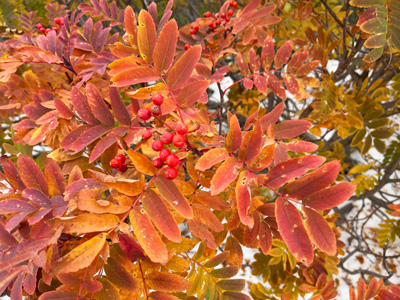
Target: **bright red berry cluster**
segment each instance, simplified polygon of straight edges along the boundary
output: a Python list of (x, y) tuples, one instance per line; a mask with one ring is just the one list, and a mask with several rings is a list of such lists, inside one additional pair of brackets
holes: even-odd
[[(236, 8), (239, 4), (235, 1), (231, 1), (230, 0), (229, 5), (231, 8), (226, 12), (228, 13), (224, 13), (218, 14), (220, 13), (213, 14), (209, 11), (203, 14), (205, 15), (202, 15), (206, 18), (210, 18), (211, 19), (209, 23), (208, 22), (208, 27), (212, 29), (212, 30), (216, 29), (219, 25), (223, 26), (230, 21), (230, 17), (234, 14), (234, 12), (233, 8)], [(196, 32), (195, 28), (193, 26), (193, 29), (189, 31), (191, 34), (195, 34)]]
[(126, 162), (126, 158), (123, 154), (119, 154), (114, 157), (116, 158), (111, 159), (110, 164), (111, 167), (114, 168), (119, 169), (117, 170), (123, 173), (126, 172), (128, 168)]
[[(59, 29), (58, 27), (54, 26), (51, 28), (46, 28), (40, 23), (39, 23), (35, 25), (39, 31), (44, 34), (48, 34), (49, 32), (54, 31), (57, 33)], [(63, 18), (58, 17), (53, 20), (55, 24), (60, 25), (58, 26), (62, 26), (64, 25), (64, 21)]]
[[(164, 100), (164, 97), (160, 94), (156, 94), (152, 96), (152, 101), (154, 105), (150, 109), (146, 107), (142, 108), (138, 111), (138, 114), (139, 118), (145, 121), (149, 120), (152, 116), (156, 117), (162, 115), (161, 106)], [(151, 134), (149, 137), (144, 139), (147, 139), (151, 137)]]

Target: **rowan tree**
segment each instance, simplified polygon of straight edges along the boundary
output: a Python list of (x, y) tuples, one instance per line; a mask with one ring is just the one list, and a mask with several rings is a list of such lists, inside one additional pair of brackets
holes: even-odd
[[(15, 299), (154, 299), (336, 299), (345, 279), (349, 286), (349, 299), (400, 299), (397, 271), (400, 206), (398, 193), (400, 152), (398, 137), (399, 90), (400, 1), (366, 0), (334, 1), (210, 1), (209, 11), (200, 12), (209, 2), (187, 3), (192, 19), (173, 14), (173, 1), (129, 6), (123, 1), (92, 0), (78, 5), (40, 2), (36, 8), (14, 1), (1, 4), (0, 83), (1, 150), (0, 199), (0, 291)], [(253, 249), (254, 257), (246, 257), (247, 248)], [(253, 274), (243, 279), (244, 270)]]

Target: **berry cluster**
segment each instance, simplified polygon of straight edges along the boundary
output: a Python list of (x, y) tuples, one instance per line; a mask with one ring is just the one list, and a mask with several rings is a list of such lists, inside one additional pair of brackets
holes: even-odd
[[(44, 26), (40, 23), (36, 24), (37, 29), (41, 32), (41, 33), (46, 34), (52, 31), (55, 31), (57, 33), (59, 29), (58, 27), (54, 26), (51, 29), (50, 27), (48, 28), (42, 27)], [(63, 18), (60, 18), (58, 17), (54, 19), (54, 23), (60, 26), (63, 26), (64, 24)]]
[[(213, 30), (217, 28), (220, 25), (224, 26), (226, 23), (230, 21), (230, 17), (234, 14), (234, 12), (233, 8), (235, 8), (239, 5), (236, 1), (231, 1), (230, 0), (229, 5), (231, 7), (226, 14), (224, 13), (218, 14), (220, 13), (215, 14), (211, 14), (213, 13), (209, 12), (204, 13), (204, 17), (207, 18), (211, 18), (211, 20), (208, 24), (208, 27), (212, 29)], [(190, 34), (195, 34), (196, 32), (193, 27), (193, 32), (191, 29)]]
[(164, 97), (160, 94), (156, 93), (158, 94), (156, 94), (152, 96), (152, 101), (154, 104), (150, 109), (146, 108), (141, 108), (138, 112), (138, 117), (145, 121), (149, 120), (152, 116), (156, 117), (161, 115), (161, 109), (160, 105), (163, 103), (164, 99)]
[(123, 173), (126, 172), (128, 168), (126, 162), (126, 158), (123, 154), (119, 154), (114, 157), (116, 158), (111, 159), (110, 164), (111, 167), (114, 168), (119, 169), (117, 170)]

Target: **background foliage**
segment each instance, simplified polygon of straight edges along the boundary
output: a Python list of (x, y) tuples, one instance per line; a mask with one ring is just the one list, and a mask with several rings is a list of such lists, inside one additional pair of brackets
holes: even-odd
[[(399, 179), (400, 146), (398, 132), (399, 95), (400, 1), (364, 0), (338, 1), (239, 1), (229, 22), (220, 16), (233, 8), (223, 1), (174, 1), (172, 18), (178, 23), (167, 22), (171, 13), (168, 1), (157, 1), (157, 8), (146, 1), (89, 2), (13, 1), (0, 3), (0, 102), (1, 130), (2, 158), (0, 209), (0, 290), (19, 300), (23, 294), (35, 299), (127, 299), (133, 297), (147, 299), (248, 299), (243, 290), (254, 299), (335, 299), (339, 285), (349, 284), (349, 299), (400, 299), (398, 270), (400, 226)], [(170, 182), (150, 162), (159, 155), (150, 146), (164, 132), (175, 132), (178, 123), (185, 123), (190, 127), (182, 149), (166, 145), (180, 158), (178, 177)], [(153, 93), (163, 94), (162, 115), (145, 122), (137, 116), (140, 108), (150, 107)], [(109, 163), (118, 154), (126, 155), (129, 171), (117, 172)], [(45, 27), (57, 27), (58, 32), (41, 33), (35, 25), (40, 22)], [(256, 253), (251, 261), (244, 260), (244, 247), (255, 249)], [(255, 278), (247, 282), (235, 276), (245, 269)], [(142, 141), (143, 129), (152, 129), (153, 138)], [(215, 18), (202, 16), (207, 11), (220, 14)], [(219, 19), (221, 23), (213, 29), (208, 24)], [(63, 18), (64, 26), (56, 25), (55, 18)], [(200, 29), (191, 35), (190, 30), (198, 25)]]

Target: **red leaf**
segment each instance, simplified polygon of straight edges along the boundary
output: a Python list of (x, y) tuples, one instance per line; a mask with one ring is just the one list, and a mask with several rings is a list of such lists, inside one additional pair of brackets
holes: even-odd
[(320, 63), (318, 62), (320, 61), (312, 61), (305, 64), (298, 69), (295, 75), (298, 77), (302, 77), (307, 75), (308, 74), (316, 68), (317, 68)]
[(230, 118), (229, 123), (229, 130), (228, 134), (226, 138), (226, 149), (231, 153), (236, 152), (239, 148), (242, 142), (242, 134), (239, 122), (235, 114)]
[(77, 294), (71, 291), (65, 291), (62, 290), (58, 291), (52, 291), (43, 293), (38, 299), (39, 300), (76, 300), (77, 298)]
[(255, 124), (255, 128), (253, 130), (246, 133), (241, 144), (238, 155), (238, 158), (247, 164), (250, 164), (260, 153), (262, 149), (262, 127), (260, 122), (256, 122)]
[(280, 81), (274, 74), (270, 73), (266, 73), (266, 75), (264, 75), (268, 77), (268, 84), (275, 95), (284, 100), (286, 100), (286, 93), (285, 89)]
[(186, 199), (173, 181), (167, 179), (162, 176), (158, 176), (154, 181), (156, 187), (163, 199), (164, 199), (182, 216), (187, 219), (193, 219), (193, 212)]
[(109, 95), (113, 112), (116, 118), (121, 124), (126, 126), (130, 126), (131, 122), (131, 118), (123, 102), (119, 92), (117, 88), (115, 87), (111, 87), (110, 85), (109, 90)]
[(71, 100), (76, 111), (78, 113), (82, 120), (91, 125), (99, 125), (100, 123), (95, 117), (92, 112), (89, 105), (88, 101), (81, 91), (75, 86), (74, 86), (71, 91)]
[(195, 168), (200, 171), (204, 171), (210, 168), (216, 164), (229, 158), (229, 154), (227, 150), (224, 148), (214, 148), (205, 153), (200, 157), (196, 163), (196, 164)]
[(4, 156), (1, 156), (0, 159), (1, 165), (3, 169), (4, 173), (7, 178), (7, 179), (14, 189), (18, 189), (21, 190), (25, 189), (25, 185), (22, 181), (18, 171), (13, 162)]
[(197, 45), (187, 50), (175, 63), (169, 72), (167, 82), (171, 90), (175, 90), (180, 88), (184, 86), (189, 80), (197, 62), (198, 62), (201, 54), (201, 46)]
[(245, 16), (253, 11), (258, 8), (262, 1), (260, 0), (251, 0), (243, 9), (239, 15), (240, 17), (244, 17)]
[(119, 244), (120, 248), (124, 251), (128, 258), (133, 262), (134, 262), (138, 260), (145, 260), (146, 258), (142, 248), (140, 247), (132, 237), (121, 232), (120, 234), (119, 232)]
[(306, 175), (301, 178), (291, 182), (286, 185), (283, 190), (283, 193), (288, 194), (292, 198), (298, 199), (302, 199), (308, 195), (325, 188), (331, 185), (336, 179), (339, 173), (340, 169), (340, 161), (335, 160), (325, 164), (318, 169), (311, 173)]
[(378, 294), (378, 296), (379, 296), (381, 300), (400, 300), (400, 297), (398, 297), (389, 291), (382, 289), (381, 289)]
[(18, 242), (12, 234), (7, 231), (3, 225), (3, 224), (0, 223), (0, 243), (1, 245), (10, 247), (15, 246), (19, 243)]
[(238, 179), (235, 191), (236, 198), (239, 216), (242, 223), (248, 227), (252, 228), (254, 224), (254, 220), (252, 216), (249, 216), (249, 210), (251, 203), (251, 197), (250, 188), (248, 185), (249, 179), (248, 175), (248, 171), (242, 171)]
[(267, 94), (268, 90), (268, 88), (267, 79), (263, 76), (255, 74), (253, 77), (254, 79), (254, 83), (256, 87), (259, 91), (261, 93), (265, 95)]
[(163, 28), (160, 34), (153, 54), (154, 66), (157, 71), (161, 74), (165, 74), (169, 69), (173, 61), (175, 55), (178, 33), (178, 29), (177, 24), (175, 20), (170, 20)]
[(215, 232), (220, 232), (224, 230), (224, 226), (214, 213), (210, 211), (207, 207), (203, 205), (198, 203), (194, 203), (193, 205), (194, 215), (194, 219), (202, 223), (208, 227), (211, 230)]
[(138, 29), (138, 33), (137, 38), (140, 54), (143, 59), (149, 63), (153, 61), (152, 57), (156, 42), (157, 37), (155, 25), (153, 20), (150, 14), (146, 10), (141, 10), (138, 17), (139, 24)]
[(302, 99), (301, 98), (301, 93), (297, 79), (293, 75), (289, 74), (285, 74), (284, 77), (284, 81), (287, 89), (290, 93), (294, 95), (296, 100)]
[(62, 118), (68, 119), (74, 116), (74, 114), (70, 108), (62, 101), (61, 100), (56, 98), (56, 99), (52, 100), (54, 101), (54, 105), (56, 109)]
[(289, 59), (290, 56), (292, 51), (293, 44), (294, 43), (290, 40), (286, 42), (277, 50), (274, 61), (274, 65), (275, 69), (279, 69), (285, 64), (286, 64)]
[(115, 121), (113, 116), (105, 103), (105, 101), (94, 84), (90, 82), (88, 82), (85, 87), (86, 93), (88, 100), (88, 102), (95, 117), (99, 120), (105, 124), (109, 126), (114, 126)]
[(259, 229), (259, 235), (260, 247), (262, 251), (265, 255), (268, 255), (271, 249), (272, 245), (272, 235), (271, 231), (269, 227), (266, 223), (262, 221), (260, 224)]
[(274, 59), (275, 52), (274, 51), (274, 44), (272, 38), (268, 37), (269, 38), (265, 39), (262, 49), (261, 56), (261, 60), (264, 70), (269, 70), (272, 63)]
[(30, 187), (35, 188), (42, 191), (45, 195), (49, 196), (49, 192), (46, 180), (44, 175), (38, 166), (33, 159), (25, 155), (22, 154), (18, 156), (17, 163), (21, 178), (26, 187)]
[(66, 152), (80, 136), (91, 127), (87, 125), (80, 125), (67, 134), (61, 142), (60, 146), (61, 146)]
[(128, 129), (127, 127), (116, 127), (98, 142), (93, 149), (90, 156), (89, 163), (91, 163), (97, 160), (104, 152), (104, 151), (116, 142), (117, 142), (117, 138), (115, 137), (120, 137), (124, 136)]
[(160, 238), (152, 224), (148, 215), (141, 207), (134, 207), (130, 214), (130, 219), (131, 225), (140, 245), (141, 245), (145, 252), (153, 262), (158, 263), (165, 265), (168, 261), (168, 251), (165, 245)]
[(148, 214), (150, 218), (159, 231), (163, 234), (170, 240), (177, 243), (181, 243), (181, 232), (174, 218), (163, 201), (160, 198), (153, 190), (147, 189), (145, 194), (142, 199), (142, 203), (143, 207)]
[(351, 195), (355, 192), (356, 188), (356, 184), (345, 182), (336, 185), (323, 190), (318, 191), (310, 195), (303, 199), (303, 204), (317, 210), (325, 210), (330, 209), (339, 205), (349, 199)]
[(243, 81), (243, 86), (247, 89), (252, 89), (254, 84), (253, 81), (249, 78), (245, 78)]
[(312, 152), (318, 149), (318, 145), (317, 145), (313, 143), (301, 140), (292, 140), (288, 143), (280, 143), (281, 146), (288, 150), (292, 152)]
[(243, 76), (247, 76), (249, 73), (249, 67), (247, 63), (244, 59), (241, 53), (238, 53), (237, 56), (237, 60), (238, 66), (240, 71)]
[(248, 247), (251, 247), (252, 245), (256, 240), (259, 233), (260, 221), (260, 217), (257, 211), (253, 211), (252, 216), (254, 223), (253, 227), (249, 228), (251, 227), (246, 226), (243, 235), (243, 244)]
[(233, 157), (228, 157), (221, 165), (217, 170), (213, 177), (211, 181), (211, 185), (210, 189), (211, 191), (211, 195), (217, 195), (226, 189), (229, 185), (232, 182), (236, 179), (242, 167), (242, 163)]
[(295, 206), (287, 200), (280, 197), (276, 200), (275, 214), (279, 230), (279, 232), (286, 243), (291, 253), (298, 259), (307, 266), (310, 266), (313, 260), (313, 247), (308, 235), (303, 225), (302, 218), (299, 212)]
[(306, 131), (311, 128), (312, 124), (311, 122), (304, 120), (287, 120), (275, 125), (273, 129), (274, 131), (274, 135), (276, 139), (283, 139), (292, 138), (298, 136)]
[(16, 212), (31, 212), (36, 210), (37, 208), (33, 205), (23, 200), (15, 199), (6, 199), (8, 200), (4, 200), (0, 201), (0, 214), (6, 214)]
[(29, 201), (31, 201), (35, 203), (40, 207), (45, 208), (50, 208), (52, 205), (52, 203), (47, 196), (43, 194), (40, 190), (33, 188), (27, 188), (22, 192), (22, 196)]
[(114, 86), (119, 87), (131, 85), (139, 83), (155, 81), (159, 79), (159, 75), (156, 70), (153, 69), (148, 67), (137, 67), (135, 68), (126, 70), (119, 73), (111, 79), (111, 83), (112, 81)]
[(256, 53), (252, 47), (249, 52), (249, 64), (251, 69), (253, 73), (257, 73), (259, 71), (260, 67), (260, 59), (258, 55)]
[(337, 250), (336, 247), (336, 240), (335, 235), (327, 222), (319, 213), (312, 209), (306, 208), (308, 207), (303, 207), (304, 212), (306, 216), (306, 221), (304, 222), (305, 228), (313, 244), (323, 251), (329, 255), (334, 256)]
[(198, 81), (192, 82), (186, 85), (179, 93), (177, 101), (180, 106), (184, 105), (188, 107), (195, 104), (206, 91), (210, 84), (211, 83), (207, 80), (200, 80), (202, 81)]
[(266, 182), (269, 186), (276, 188), (281, 186), (293, 178), (298, 177), (304, 174), (309, 170), (314, 169), (318, 167), (325, 161), (325, 157), (319, 156), (305, 156), (305, 157), (289, 159), (276, 165), (267, 173)]
[(90, 128), (86, 131), (67, 149), (73, 152), (70, 154), (75, 154), (81, 151), (87, 147), (89, 145), (101, 137), (109, 131), (110, 131), (110, 127), (101, 125), (97, 126), (95, 126)]
[(307, 51), (303, 51), (301, 52), (295, 53), (292, 57), (287, 66), (287, 72), (289, 73), (296, 72), (303, 64), (307, 59), (308, 58), (308, 54)]
[(266, 131), (267, 130), (269, 126), (271, 126), (275, 125), (278, 121), (284, 109), (284, 102), (282, 102), (277, 105), (276, 105), (272, 111), (266, 114), (262, 117), (260, 118), (260, 122), (262, 126), (262, 131)]

